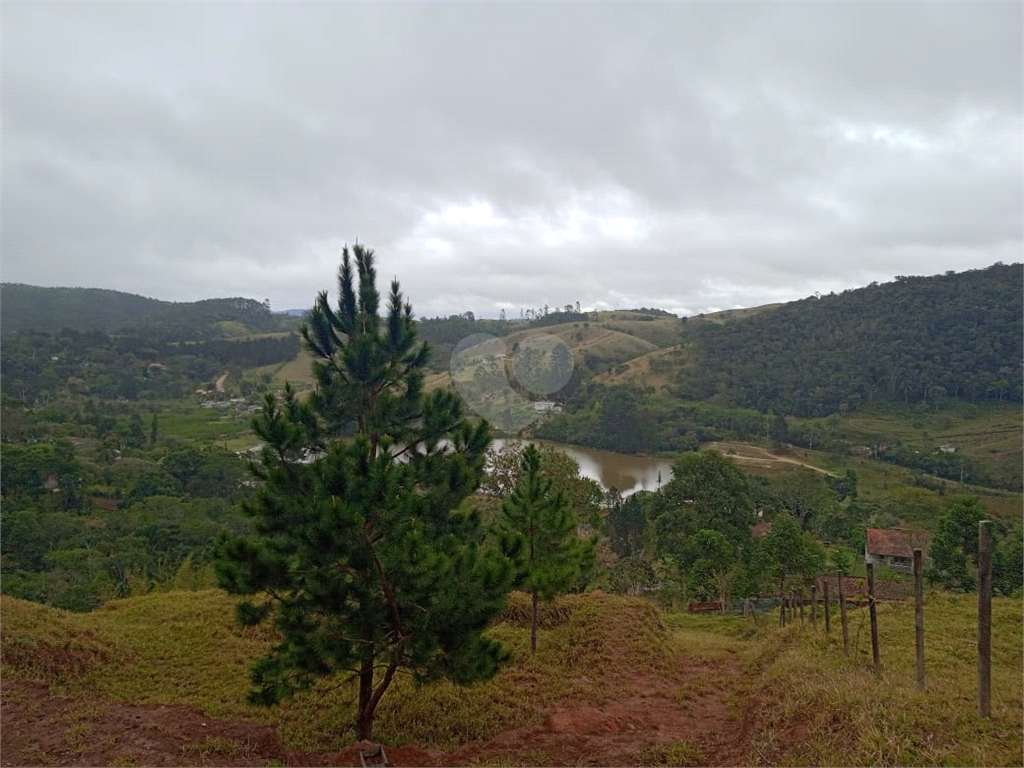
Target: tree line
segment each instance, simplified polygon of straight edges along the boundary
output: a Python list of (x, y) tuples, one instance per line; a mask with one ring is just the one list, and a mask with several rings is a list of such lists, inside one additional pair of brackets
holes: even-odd
[(729, 323), (683, 322), (683, 336), (695, 359), (679, 371), (675, 392), (681, 398), (707, 400), (762, 411), (809, 417), (856, 410), (875, 402), (919, 402), (936, 408), (947, 400), (1021, 402), (1024, 349), (1024, 270), (1020, 264), (997, 264), (985, 269), (927, 277), (898, 277), (894, 282), (796, 301)]
[(252, 529), (237, 505), (252, 489), (245, 463), (233, 453), (214, 446), (200, 446), (154, 435), (155, 420), (146, 430), (136, 415), (134, 437), (117, 450), (109, 440), (92, 440), (96, 448), (83, 454), (67, 439), (44, 440), (30, 444), (5, 443), (0, 471), (0, 528), (0, 588), (4, 594), (76, 611), (92, 610), (107, 599), (136, 595), (173, 584), (186, 587), (198, 581), (213, 587), (213, 544), (218, 533), (226, 529), (241, 534)]
[(293, 359), (300, 350), (299, 336), (294, 333), (248, 339), (190, 342), (161, 340), (148, 334), (109, 336), (101, 331), (81, 332), (66, 328), (54, 334), (32, 331), (4, 335), (0, 372), (4, 393), (28, 405), (44, 404), (68, 395), (89, 395), (106, 399), (182, 398), (192, 393), (196, 388), (214, 380), (229, 367), (237, 370), (283, 363)]

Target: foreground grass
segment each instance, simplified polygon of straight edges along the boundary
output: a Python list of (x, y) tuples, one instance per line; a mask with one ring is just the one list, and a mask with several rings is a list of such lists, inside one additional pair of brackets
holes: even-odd
[[(465, 688), (442, 682), (416, 688), (408, 678), (399, 678), (379, 708), (374, 738), (390, 745), (412, 744), (446, 750), (490, 739), (507, 730), (539, 722), (549, 705), (570, 700), (604, 703), (637, 678), (663, 681), (680, 702), (713, 690), (727, 690), (753, 762), (792, 765), (1021, 765), (1022, 756), (1022, 665), (1024, 612), (1020, 600), (994, 600), (992, 719), (982, 721), (976, 714), (976, 598), (935, 592), (928, 596), (925, 619), (928, 690), (920, 694), (915, 687), (913, 605), (882, 605), (879, 612), (883, 677), (873, 677), (866, 611), (851, 612), (851, 653), (843, 655), (837, 616), (831, 637), (825, 637), (822, 622), (778, 629), (769, 615), (758, 619), (662, 613), (652, 603), (631, 598), (570, 596), (543, 608), (537, 654), (529, 654), (528, 603), (523, 595), (513, 595), (502, 620), (490, 632), (513, 652), (513, 659), (494, 680)], [(241, 629), (234, 621), (234, 599), (219, 590), (170, 592), (111, 602), (91, 614), (74, 614), (5, 597), (0, 598), (2, 675), (47, 680), (57, 695), (198, 706), (213, 717), (242, 719), (274, 725), (287, 749), (333, 752), (352, 742), (353, 685), (339, 678), (324, 680), (309, 691), (270, 709), (245, 705), (250, 666), (273, 641), (266, 629)], [(646, 755), (645, 764), (672, 765), (701, 763), (699, 748), (682, 742)]]
[[(171, 592), (113, 601), (91, 614), (74, 614), (6, 597), (2, 597), (2, 673), (50, 681), (60, 695), (112, 698), (137, 703), (177, 703), (197, 706), (213, 717), (246, 719), (274, 724), (287, 748), (314, 751), (338, 750), (352, 741), (350, 728), (355, 698), (355, 686), (340, 678), (325, 679), (309, 691), (270, 709), (246, 705), (250, 666), (272, 643), (270, 632), (262, 628), (242, 629), (234, 621), (234, 599), (220, 591)], [(641, 666), (651, 674), (668, 671), (674, 666), (676, 647), (656, 608), (648, 602), (608, 596), (599, 600), (570, 596), (543, 610), (537, 653), (530, 655), (526, 597), (513, 594), (504, 620), (491, 631), (515, 656), (494, 680), (463, 688), (444, 681), (417, 688), (408, 678), (398, 678), (378, 709), (374, 738), (394, 746), (412, 742), (424, 747), (448, 749), (488, 738), (542, 718), (545, 705), (560, 698), (579, 696), (598, 700), (613, 694), (615, 675), (600, 674), (629, 658), (631, 672)]]
[(759, 678), (757, 692), (762, 704), (752, 756), (762, 764), (825, 765), (1021, 765), (1024, 746), (1024, 698), (1022, 692), (1023, 611), (1020, 599), (993, 600), (992, 670), (992, 718), (986, 721), (977, 716), (977, 598), (932, 592), (926, 599), (925, 618), (926, 691), (917, 692), (913, 602), (881, 605), (878, 611), (882, 676), (877, 680), (872, 672), (869, 624), (866, 609), (851, 612), (851, 653), (844, 656), (838, 621), (834, 623), (831, 637), (825, 637), (821, 621), (816, 631), (808, 623), (769, 631), (751, 659)]

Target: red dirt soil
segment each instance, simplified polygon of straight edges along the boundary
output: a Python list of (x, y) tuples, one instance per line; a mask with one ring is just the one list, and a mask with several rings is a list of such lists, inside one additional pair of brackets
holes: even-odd
[[(685, 741), (696, 765), (749, 765), (750, 724), (753, 707), (736, 696), (734, 683), (738, 682), (739, 670), (733, 665), (695, 665), (681, 670), (678, 679), (626, 679), (616, 682), (614, 696), (603, 701), (563, 700), (550, 707), (537, 723), (503, 733), (486, 742), (468, 745), (449, 753), (410, 746), (384, 746), (390, 766), (415, 766), (493, 764), (572, 766), (641, 765), (656, 760), (657, 750)], [(179, 705), (137, 705), (118, 702), (52, 696), (47, 684), (7, 678), (0, 689), (0, 766), (93, 766), (97, 765), (202, 766), (225, 765), (360, 766), (357, 744), (334, 753), (300, 753), (284, 749), (274, 727), (245, 721), (212, 719), (194, 707)]]

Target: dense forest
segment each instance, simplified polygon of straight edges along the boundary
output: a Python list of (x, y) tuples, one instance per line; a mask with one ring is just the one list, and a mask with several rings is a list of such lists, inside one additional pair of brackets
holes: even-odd
[(680, 371), (676, 392), (681, 399), (710, 400), (720, 404), (798, 416), (820, 416), (857, 409), (880, 400), (937, 405), (948, 398), (972, 401), (1021, 401), (1024, 346), (1024, 272), (1021, 265), (996, 265), (985, 269), (927, 277), (899, 277), (893, 282), (789, 303), (766, 312), (729, 323), (685, 323), (684, 340), (693, 348), (689, 363)]
[[(179, 587), (188, 588), (210, 562), (213, 540), (220, 530), (243, 532), (249, 528), (237, 504), (251, 489), (245, 463), (229, 450), (160, 436), (156, 418), (144, 421), (136, 411), (122, 415), (113, 410), (86, 406), (80, 411), (59, 416), (76, 437), (4, 443), (0, 473), (2, 537), (0, 543), (3, 593), (72, 610), (90, 610), (107, 598), (143, 593), (159, 584), (170, 584), (177, 578)], [(46, 413), (29, 415), (30, 419), (55, 417)], [(24, 434), (41, 431), (22, 424)]]
[(300, 343), (296, 333), (247, 339), (198, 342), (166, 341), (148, 334), (109, 336), (100, 331), (82, 333), (68, 328), (57, 333), (25, 332), (4, 335), (0, 377), (4, 393), (28, 405), (45, 404), (62, 396), (83, 395), (109, 399), (176, 399), (188, 396), (197, 388), (212, 388), (214, 380), (223, 373), (289, 361), (299, 353)]
[(241, 298), (215, 299), (186, 303), (170, 303), (114, 291), (77, 288), (46, 288), (4, 283), (1, 294), (3, 355), (0, 359), (0, 381), (5, 395), (28, 405), (46, 404), (62, 397), (85, 396), (106, 399), (180, 399), (200, 388), (211, 388), (218, 377), (228, 370), (239, 377), (242, 370), (286, 362), (299, 354), (298, 318), (272, 313), (266, 303)]

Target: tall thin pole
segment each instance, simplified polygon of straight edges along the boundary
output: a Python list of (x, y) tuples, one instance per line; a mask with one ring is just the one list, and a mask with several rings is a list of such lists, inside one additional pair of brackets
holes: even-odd
[(843, 585), (844, 579), (843, 575), (839, 573), (838, 582), (838, 591), (840, 607), (841, 622), (843, 638), (843, 647), (844, 653), (848, 653), (849, 649), (849, 636), (848, 617)]
[(879, 647), (877, 619), (874, 586), (874, 574), (873, 563), (867, 563), (866, 567), (867, 575), (871, 636), (874, 673), (877, 678), (881, 675), (881, 667)]
[(980, 521), (979, 526), (979, 544), (978, 649), (979, 717), (989, 718), (991, 713), (991, 603), (992, 581), (992, 521)]
[(829, 583), (827, 577), (823, 582), (825, 621), (825, 625), (826, 635), (830, 634), (831, 624), (831, 610), (830, 606)]
[(915, 624), (916, 646), (917, 680), (917, 688), (921, 691), (925, 691), (924, 641), (923, 592), (922, 565), (922, 549), (913, 549), (913, 568), (915, 588)]

